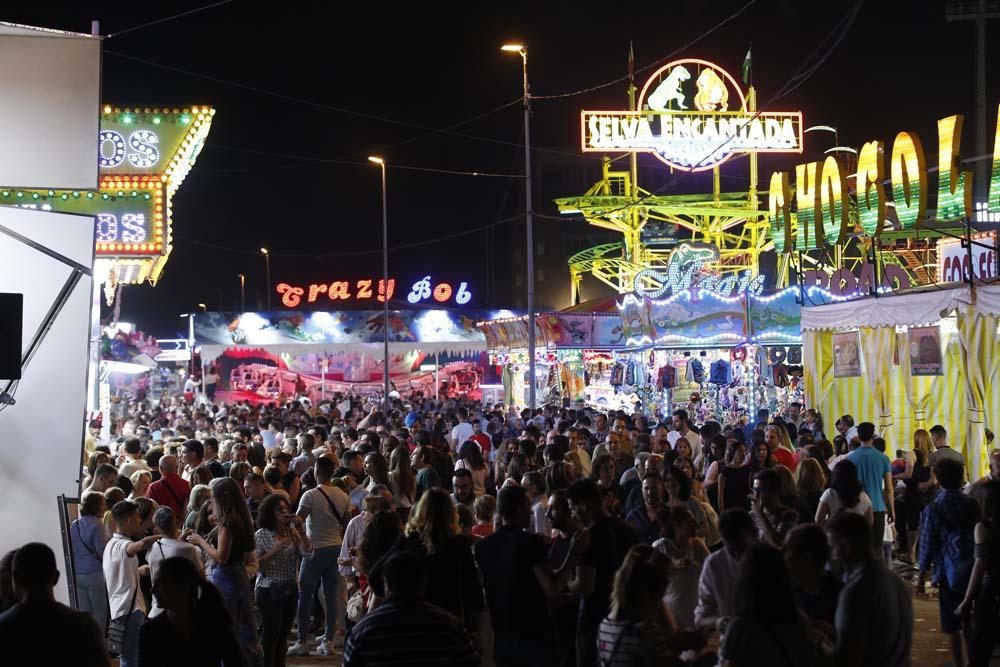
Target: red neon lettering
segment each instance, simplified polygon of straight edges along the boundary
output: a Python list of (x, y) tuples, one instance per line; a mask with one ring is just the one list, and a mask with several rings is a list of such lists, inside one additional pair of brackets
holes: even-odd
[(392, 298), (394, 291), (396, 282), (395, 279), (389, 279), (388, 284), (388, 295), (385, 294), (386, 290), (385, 282), (382, 280), (379, 281), (379, 292), (378, 301), (384, 303), (388, 299)]
[(445, 302), (452, 296), (452, 287), (447, 283), (441, 283), (434, 288), (433, 297), (437, 302)]
[(330, 300), (348, 300), (352, 297), (349, 291), (349, 283), (345, 281), (338, 282), (332, 282), (329, 286), (327, 294)]
[(372, 298), (372, 288), (371, 290), (372, 280), (359, 280), (357, 283), (357, 290), (356, 299), (368, 299)]
[(311, 284), (309, 287), (309, 294), (307, 299), (309, 303), (315, 302), (318, 294), (327, 292), (327, 286), (324, 284)]
[(289, 308), (293, 308), (297, 306), (301, 303), (301, 298), (305, 291), (303, 288), (291, 286), (285, 283), (281, 283), (276, 286), (276, 291), (282, 295), (282, 301), (283, 305)]

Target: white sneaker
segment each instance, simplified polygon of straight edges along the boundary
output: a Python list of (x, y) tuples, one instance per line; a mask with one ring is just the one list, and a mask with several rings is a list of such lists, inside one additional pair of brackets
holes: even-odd
[(300, 640), (298, 640), (291, 646), (287, 650), (287, 655), (292, 656), (307, 656), (309, 653), (308, 648), (306, 644)]
[(323, 656), (331, 656), (335, 655), (335, 650), (334, 645), (330, 642), (326, 642), (324, 641), (317, 646), (316, 655)]

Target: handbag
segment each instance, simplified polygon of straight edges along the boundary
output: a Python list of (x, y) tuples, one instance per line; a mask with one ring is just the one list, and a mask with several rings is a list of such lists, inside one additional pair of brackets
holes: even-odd
[(357, 623), (367, 612), (371, 603), (373, 592), (370, 586), (364, 586), (353, 593), (347, 603), (347, 618), (354, 623)]
[(108, 627), (107, 637), (107, 641), (109, 653), (116, 655), (121, 655), (125, 649), (125, 646), (128, 634), (128, 622), (135, 608), (135, 603), (139, 588), (138, 582), (130, 604), (128, 612), (124, 615), (111, 620)]

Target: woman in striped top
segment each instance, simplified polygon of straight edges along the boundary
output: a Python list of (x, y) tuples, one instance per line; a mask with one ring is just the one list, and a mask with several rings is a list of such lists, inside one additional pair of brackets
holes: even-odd
[(675, 631), (674, 623), (662, 600), (667, 588), (668, 557), (643, 543), (632, 547), (615, 575), (612, 592), (610, 614), (600, 624), (598, 635), (599, 664), (605, 667), (659, 666), (678, 664), (678, 659), (667, 643)]
[(271, 494), (262, 501), (258, 513), (255, 540), (259, 568), (255, 591), (255, 599), (261, 614), (263, 631), (262, 643), (265, 667), (285, 665), (284, 658), (287, 647), (287, 639), (296, 614), (298, 591), (296, 580), (299, 565), (300, 553), (309, 552), (308, 538), (301, 534), (289, 520), (289, 504), (280, 494)]

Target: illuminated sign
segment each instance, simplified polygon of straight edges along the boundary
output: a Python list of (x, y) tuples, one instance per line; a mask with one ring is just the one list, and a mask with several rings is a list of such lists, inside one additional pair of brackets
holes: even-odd
[(825, 290), (835, 297), (851, 297), (870, 294), (874, 291), (892, 291), (912, 287), (913, 283), (907, 271), (898, 265), (887, 264), (882, 267), (881, 280), (877, 282), (874, 265), (867, 263), (861, 265), (858, 275), (846, 268), (839, 269), (830, 274), (820, 270), (803, 270), (803, 285), (807, 290), (816, 287)]
[(718, 66), (703, 60), (685, 59), (671, 62), (657, 70), (646, 83), (639, 96), (637, 111), (581, 111), (582, 148), (584, 152), (607, 152), (618, 151), (651, 153), (668, 165), (679, 170), (700, 171), (716, 167), (735, 155), (748, 152), (801, 153), (803, 145), (802, 112), (750, 111), (744, 93), (734, 78)]
[(115, 256), (126, 255), (145, 256), (162, 254), (164, 247), (164, 186), (159, 179), (145, 178), (134, 183), (129, 180), (129, 189), (91, 192), (51, 190), (43, 191), (0, 189), (0, 204), (36, 209), (95, 216), (95, 249), (98, 256)]
[(105, 107), (98, 138), (98, 151), (101, 176), (113, 174), (160, 174), (178, 166), (175, 159), (179, 152), (199, 151), (204, 140), (197, 131), (210, 120), (211, 109), (196, 107), (190, 108), (128, 107), (120, 108)]
[(636, 274), (633, 285), (634, 292), (637, 296), (653, 299), (657, 299), (686, 290), (695, 289), (707, 291), (724, 298), (728, 298), (746, 293), (758, 295), (763, 291), (764, 279), (762, 275), (753, 276), (749, 270), (739, 274), (731, 273), (722, 277), (709, 271), (709, 266), (719, 263), (720, 255), (717, 246), (701, 243), (681, 243), (671, 254), (665, 272), (654, 269), (643, 269)]
[[(961, 282), (973, 278), (977, 280), (994, 280), (997, 276), (997, 265), (996, 236), (995, 232), (973, 234), (972, 240), (980, 245), (973, 244), (971, 248), (964, 246), (961, 239), (940, 240), (937, 246), (938, 262), (938, 281), (946, 283), (951, 282)], [(982, 245), (993, 246), (988, 248)]]
[[(382, 279), (363, 279), (355, 281), (334, 281), (329, 283), (311, 284), (307, 287), (296, 286), (283, 282), (278, 284), (275, 289), (281, 297), (283, 306), (293, 308), (305, 303), (316, 303), (323, 295), (328, 301), (359, 302), (375, 301), (382, 303), (393, 298), (396, 288), (397, 280), (391, 277), (388, 281), (388, 291)], [(461, 282), (456, 286), (448, 282), (433, 283), (430, 276), (425, 276), (413, 284), (406, 298), (410, 304), (427, 303), (466, 305), (471, 301), (472, 295), (466, 282)]]
[[(963, 120), (960, 114), (938, 120), (938, 172), (936, 189), (930, 184), (927, 173), (928, 166), (923, 146), (917, 136), (909, 132), (898, 132), (888, 153), (884, 142), (876, 140), (865, 143), (858, 153), (857, 173), (852, 175), (831, 155), (823, 163), (815, 162), (795, 166), (795, 203), (797, 207), (797, 221), (793, 222), (791, 214), (793, 201), (790, 177), (787, 172), (773, 173), (770, 182), (768, 205), (771, 236), (777, 252), (804, 251), (842, 243), (858, 231), (848, 215), (848, 177), (856, 176), (857, 218), (861, 233), (876, 240), (886, 231), (903, 231), (915, 229), (928, 220), (928, 211), (933, 211), (933, 220), (947, 222), (973, 217), (972, 172), (960, 170), (958, 159)], [(998, 112), (990, 186), (985, 209), (986, 214), (1000, 214), (1000, 106)], [(890, 206), (895, 209), (897, 223), (887, 216)], [(883, 185), (887, 180), (889, 184), (888, 192)]]

